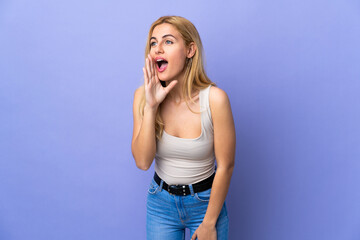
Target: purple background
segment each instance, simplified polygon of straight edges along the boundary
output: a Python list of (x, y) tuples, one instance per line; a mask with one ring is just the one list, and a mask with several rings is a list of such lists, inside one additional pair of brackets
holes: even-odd
[(355, 0), (229, 1), (117, 1), (113, 0), (99, 1), (19, 1), (1, 0), (0, 8), (0, 240), (47, 240), (84, 239), (88, 240), (145, 239), (146, 192), (153, 173), (153, 167), (147, 172), (137, 169), (131, 154), (132, 120), (132, 105), (134, 90), (142, 84), (142, 69), (146, 36), (151, 23), (162, 15), (178, 15), (186, 17), (195, 24), (203, 40), (209, 77), (229, 94), (237, 131), (236, 164), (227, 200), (230, 222), (230, 239), (259, 240), (356, 240), (360, 239), (360, 4)]

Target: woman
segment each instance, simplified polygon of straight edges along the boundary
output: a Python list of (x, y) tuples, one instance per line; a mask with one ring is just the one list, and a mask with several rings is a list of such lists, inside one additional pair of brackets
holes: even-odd
[[(155, 173), (149, 187), (147, 201), (147, 239), (168, 240), (184, 239), (184, 228), (190, 228), (191, 239), (210, 240), (216, 239), (221, 240), (228, 238), (228, 219), (225, 201), (234, 167), (235, 145), (235, 129), (229, 100), (227, 94), (213, 83), (205, 74), (202, 56), (202, 45), (199, 34), (193, 24), (185, 18), (174, 16), (164, 16), (155, 21), (150, 28), (145, 53), (144, 84), (135, 91), (133, 109), (134, 123), (132, 145), (132, 151), (137, 167), (143, 170), (149, 169), (155, 157)], [(217, 165), (215, 172), (215, 156)]]

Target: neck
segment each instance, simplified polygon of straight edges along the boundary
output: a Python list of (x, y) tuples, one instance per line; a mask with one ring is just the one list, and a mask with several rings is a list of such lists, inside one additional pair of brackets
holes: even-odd
[[(183, 102), (185, 100), (185, 96), (183, 94), (182, 89), (183, 85), (183, 81), (178, 81), (178, 82), (172, 90), (168, 93), (167, 97), (171, 102), (178, 103)], [(174, 80), (171, 80), (167, 82), (167, 85), (172, 81)]]
[[(183, 83), (184, 82), (178, 82), (174, 88), (168, 93), (167, 97), (166, 97), (168, 101), (173, 102), (171, 103), (179, 104), (183, 102), (185, 102), (186, 96), (184, 96), (182, 91)], [(194, 92), (193, 90), (191, 98), (193, 99), (198, 95), (198, 91)], [(174, 80), (171, 80), (166, 83), (169, 83)]]

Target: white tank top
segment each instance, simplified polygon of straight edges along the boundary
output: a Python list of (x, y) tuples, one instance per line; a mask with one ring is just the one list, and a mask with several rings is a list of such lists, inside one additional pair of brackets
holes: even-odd
[(215, 169), (214, 138), (213, 126), (209, 102), (209, 93), (211, 85), (199, 91), (199, 97), (201, 116), (201, 134), (198, 138), (190, 139), (180, 138), (167, 134), (164, 130), (161, 140), (157, 140), (157, 148), (155, 158), (155, 170), (159, 177), (169, 184), (193, 184), (201, 181), (209, 177), (214, 173)]

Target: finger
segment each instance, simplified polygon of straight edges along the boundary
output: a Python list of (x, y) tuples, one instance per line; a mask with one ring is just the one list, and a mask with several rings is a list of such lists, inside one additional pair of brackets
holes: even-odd
[(152, 61), (152, 73), (155, 77), (156, 75), (156, 63), (153, 59)]
[(155, 83), (158, 83), (159, 81), (158, 75), (156, 71), (154, 75), (155, 77)]
[(144, 75), (144, 85), (147, 86), (148, 84), (148, 79), (145, 68), (144, 67), (142, 68)]
[(153, 82), (152, 81), (151, 73), (149, 59), (148, 57), (146, 60), (146, 64), (147, 68), (146, 66), (147, 74), (149, 79), (149, 83)]
[(152, 74), (154, 83), (158, 82), (157, 81), (157, 75), (155, 66), (155, 62), (151, 57), (151, 61), (152, 65), (151, 63), (152, 68), (151, 71), (152, 69)]
[(151, 81), (148, 69), (148, 59), (146, 59), (145, 68), (145, 72), (147, 79), (147, 84), (150, 84), (151, 82)]
[(150, 64), (151, 75), (153, 78), (154, 74), (153, 63), (153, 60), (149, 54)]
[(173, 80), (164, 90), (165, 90), (167, 94), (173, 89), (178, 82), (177, 80)]
[(191, 240), (196, 240), (197, 236), (197, 235), (196, 231), (191, 238)]
[(151, 73), (153, 72), (152, 67), (152, 59), (150, 55), (148, 55), (149, 63), (149, 77), (151, 82), (154, 83), (155, 83), (153, 74)]

